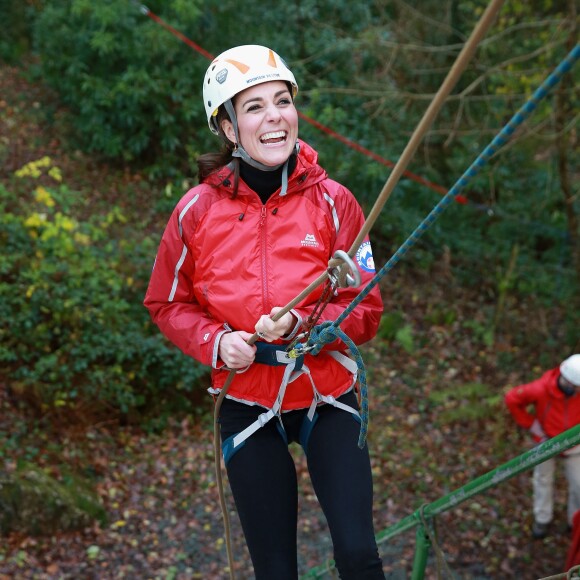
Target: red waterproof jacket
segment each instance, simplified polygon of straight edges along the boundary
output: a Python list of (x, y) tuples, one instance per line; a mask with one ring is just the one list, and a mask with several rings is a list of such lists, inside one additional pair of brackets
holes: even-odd
[[(557, 381), (560, 375), (560, 369), (557, 367), (546, 372), (538, 379), (530, 383), (517, 386), (509, 390), (504, 398), (508, 408), (518, 425), (526, 429), (531, 427), (535, 419), (537, 419), (548, 437), (552, 438), (580, 423), (580, 395), (578, 394), (568, 397), (558, 388)], [(527, 408), (533, 405), (535, 409), (534, 414)], [(539, 441), (540, 437), (534, 436), (535, 441)]]
[[(166, 337), (184, 352), (204, 364), (212, 366), (213, 391), (220, 390), (229, 374), (218, 355), (219, 339), (224, 332), (241, 329), (254, 334), (255, 325), (261, 315), (270, 313), (273, 306), (285, 306), (323, 273), (336, 250), (348, 251), (364, 223), (362, 210), (350, 191), (330, 178), (317, 162), (317, 152), (301, 140), (296, 167), (289, 179), (287, 193), (281, 197), (279, 189), (264, 206), (257, 194), (240, 179), (237, 197), (232, 199), (233, 177), (229, 168), (221, 169), (191, 190), (178, 202), (163, 234), (144, 302), (154, 321)], [(228, 390), (229, 397), (271, 408), (282, 380), (284, 367), (254, 363), (246, 371), (237, 373)], [(339, 339), (314, 356), (306, 355), (304, 363), (310, 370), (316, 387), (321, 394), (339, 397), (355, 383), (354, 375), (327, 353), (329, 349), (344, 350), (346, 346)], [(376, 333), (383, 309), (378, 284), (341, 324), (341, 328), (357, 345), (370, 340)], [(355, 260), (361, 273), (362, 285), (357, 289), (341, 289), (324, 310), (319, 322), (336, 320), (375, 273), (370, 243), (367, 238), (358, 250)], [(282, 410), (308, 407), (314, 397), (309, 377), (302, 375), (288, 385)], [(322, 284), (292, 310), (299, 321), (306, 320), (316, 304), (322, 290)]]
[(580, 509), (573, 514), (571, 543), (568, 549), (564, 571), (568, 571), (573, 567), (580, 565)]

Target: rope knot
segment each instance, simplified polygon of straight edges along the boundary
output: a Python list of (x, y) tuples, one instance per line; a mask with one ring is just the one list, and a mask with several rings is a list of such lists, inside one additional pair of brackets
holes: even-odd
[(307, 344), (310, 350), (310, 354), (317, 355), (325, 345), (334, 342), (339, 336), (338, 330), (331, 321), (327, 321), (312, 328), (310, 334)]

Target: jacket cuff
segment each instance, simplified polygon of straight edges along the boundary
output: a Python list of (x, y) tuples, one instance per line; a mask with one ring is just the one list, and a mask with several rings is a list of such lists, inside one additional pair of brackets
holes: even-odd
[(297, 320), (295, 325), (291, 332), (286, 335), (284, 335), (281, 339), (289, 342), (293, 340), (300, 329), (302, 325), (302, 317), (296, 310), (292, 309), (290, 311)]
[(224, 329), (217, 334), (214, 342), (211, 367), (218, 370), (226, 366), (224, 362), (219, 357), (219, 346), (221, 338), (225, 333), (232, 332), (228, 329)]

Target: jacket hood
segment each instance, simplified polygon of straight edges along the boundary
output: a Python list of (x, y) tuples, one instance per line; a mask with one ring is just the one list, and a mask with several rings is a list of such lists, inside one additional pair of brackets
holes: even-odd
[(548, 390), (551, 396), (558, 398), (565, 398), (565, 395), (558, 386), (558, 380), (560, 376), (560, 371), (559, 366), (555, 368), (547, 371), (544, 375), (548, 382)]
[[(318, 163), (318, 154), (315, 149), (305, 142), (299, 139), (299, 151), (295, 169), (289, 177), (288, 184), (287, 195), (299, 191), (305, 187), (309, 187), (327, 178), (327, 173)], [(208, 176), (203, 182), (213, 186), (222, 187), (233, 189), (233, 172), (229, 166), (225, 166)], [(246, 195), (254, 192), (240, 179), (238, 191), (238, 195)]]

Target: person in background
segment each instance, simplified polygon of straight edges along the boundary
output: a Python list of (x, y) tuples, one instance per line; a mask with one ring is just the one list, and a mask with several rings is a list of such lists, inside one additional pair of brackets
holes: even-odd
[[(528, 430), (536, 443), (540, 443), (558, 435), (580, 423), (580, 354), (574, 354), (566, 359), (557, 367), (547, 371), (535, 381), (513, 387), (505, 394), (505, 402), (509, 411), (519, 426)], [(548, 535), (549, 525), (553, 518), (554, 477), (557, 459), (553, 457), (533, 468), (533, 508), (534, 520), (532, 528), (532, 537), (540, 539)], [(572, 526), (574, 513), (580, 508), (580, 445), (567, 450), (562, 454), (568, 486), (568, 498), (567, 509), (568, 525)]]
[[(276, 321), (277, 315), (327, 268), (336, 251), (348, 251), (364, 225), (363, 211), (350, 191), (332, 179), (318, 163), (316, 150), (298, 138), (298, 117), (294, 102), (298, 87), (293, 74), (278, 54), (264, 46), (244, 45), (225, 51), (210, 64), (203, 82), (203, 98), (210, 130), (222, 139), (222, 152), (203, 154), (198, 160), (199, 183), (179, 201), (163, 234), (144, 302), (163, 334), (186, 354), (212, 368), (211, 395), (218, 395), (232, 371), (236, 372), (220, 408), (220, 431), (225, 465), (257, 580), (294, 580), (298, 578), (297, 537), (298, 490), (296, 468), (287, 445), (297, 441), (304, 449), (312, 484), (330, 528), (336, 565), (342, 580), (384, 579), (384, 574), (374, 534), (372, 507), (373, 486), (368, 447), (358, 448), (360, 420), (357, 394), (357, 368), (340, 338), (327, 345), (317, 354), (307, 353), (298, 360), (288, 356), (287, 349), (304, 330), (323, 293), (322, 285)], [(357, 345), (375, 337), (384, 306), (377, 285), (341, 324), (341, 330)], [(335, 320), (360, 292), (348, 286), (334, 289), (318, 323)], [(365, 285), (375, 273), (370, 242), (366, 237), (352, 261)], [(254, 333), (261, 339), (248, 345)]]

